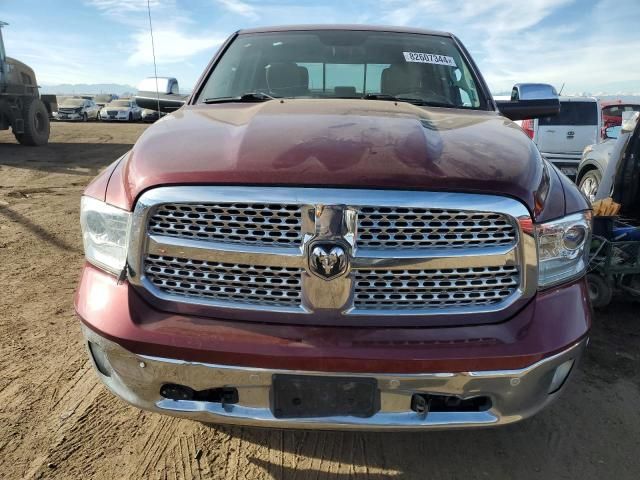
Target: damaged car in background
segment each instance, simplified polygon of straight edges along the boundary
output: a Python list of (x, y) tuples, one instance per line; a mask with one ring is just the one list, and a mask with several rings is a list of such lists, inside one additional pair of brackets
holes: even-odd
[(73, 121), (81, 121), (96, 120), (98, 119), (100, 110), (93, 100), (79, 97), (72, 97), (70, 98), (64, 98), (58, 105), (58, 109), (56, 115), (56, 120)]

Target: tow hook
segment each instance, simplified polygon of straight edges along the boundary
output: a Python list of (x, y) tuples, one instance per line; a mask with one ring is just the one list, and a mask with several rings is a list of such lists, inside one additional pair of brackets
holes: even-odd
[(413, 394), (411, 401), (411, 409), (416, 412), (421, 420), (424, 420), (428, 414), (430, 409), (431, 399), (427, 397), (420, 394)]
[(173, 400), (184, 400), (201, 401), (215, 403), (220, 403), (223, 407), (229, 405), (235, 404), (239, 402), (238, 390), (233, 387), (221, 387), (202, 390), (195, 390), (185, 385), (173, 384), (163, 384), (160, 390), (160, 395), (165, 398)]

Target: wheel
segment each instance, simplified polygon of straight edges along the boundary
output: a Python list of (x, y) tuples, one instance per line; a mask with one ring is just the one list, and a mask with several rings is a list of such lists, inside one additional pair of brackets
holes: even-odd
[(82, 116), (82, 121), (84, 122), (88, 122), (88, 116), (86, 112), (84, 112)]
[(23, 110), (24, 122), (24, 129), (23, 133), (13, 133), (20, 144), (28, 146), (38, 146), (47, 145), (50, 133), (50, 125), (48, 112), (44, 103), (38, 98), (31, 98), (26, 100)]
[(594, 201), (600, 184), (602, 179), (602, 176), (599, 170), (593, 169), (585, 173), (581, 179), (579, 184), (579, 188), (592, 203)]
[(133, 116), (132, 112), (129, 112), (128, 121), (131, 122), (133, 121)]
[(587, 275), (589, 298), (590, 296), (591, 303), (594, 308), (605, 308), (611, 301), (613, 293), (613, 289), (607, 280), (603, 277), (595, 273), (591, 273)]
[(100, 114), (100, 110), (97, 111), (99, 112), (97, 112), (95, 120), (98, 121), (102, 120), (101, 119)]

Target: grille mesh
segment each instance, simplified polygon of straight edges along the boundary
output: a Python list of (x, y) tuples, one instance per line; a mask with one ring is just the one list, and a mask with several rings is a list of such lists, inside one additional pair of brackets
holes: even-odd
[(147, 255), (145, 263), (145, 275), (157, 288), (166, 293), (239, 304), (247, 304), (276, 307), (298, 307), (301, 303), (301, 269), (295, 268), (255, 266), (221, 263), (154, 255)]
[(302, 238), (301, 230), (302, 220), (300, 205), (238, 203), (218, 204), (165, 204), (158, 206), (150, 219), (148, 230), (152, 234), (182, 238), (207, 240), (241, 244), (287, 246), (300, 245)]
[(360, 208), (358, 219), (358, 246), (363, 248), (380, 249), (395, 248), (408, 249), (431, 248), (468, 248), (488, 246), (516, 244), (516, 230), (506, 216), (496, 213), (416, 208), (384, 207), (372, 207), (366, 206)]
[(376, 309), (389, 310), (441, 308), (460, 306), (476, 306), (487, 305), (499, 302), (514, 293), (520, 284), (518, 268), (514, 266), (464, 268), (433, 270), (357, 270), (355, 278), (355, 297), (354, 304), (357, 309)]

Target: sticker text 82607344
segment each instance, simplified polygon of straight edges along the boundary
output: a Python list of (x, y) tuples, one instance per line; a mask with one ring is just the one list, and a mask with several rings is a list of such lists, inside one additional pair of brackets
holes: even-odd
[(403, 52), (404, 57), (406, 62), (425, 63), (441, 65), (445, 65), (453, 67), (457, 67), (455, 61), (452, 57), (444, 55), (434, 54), (429, 53), (409, 52)]

